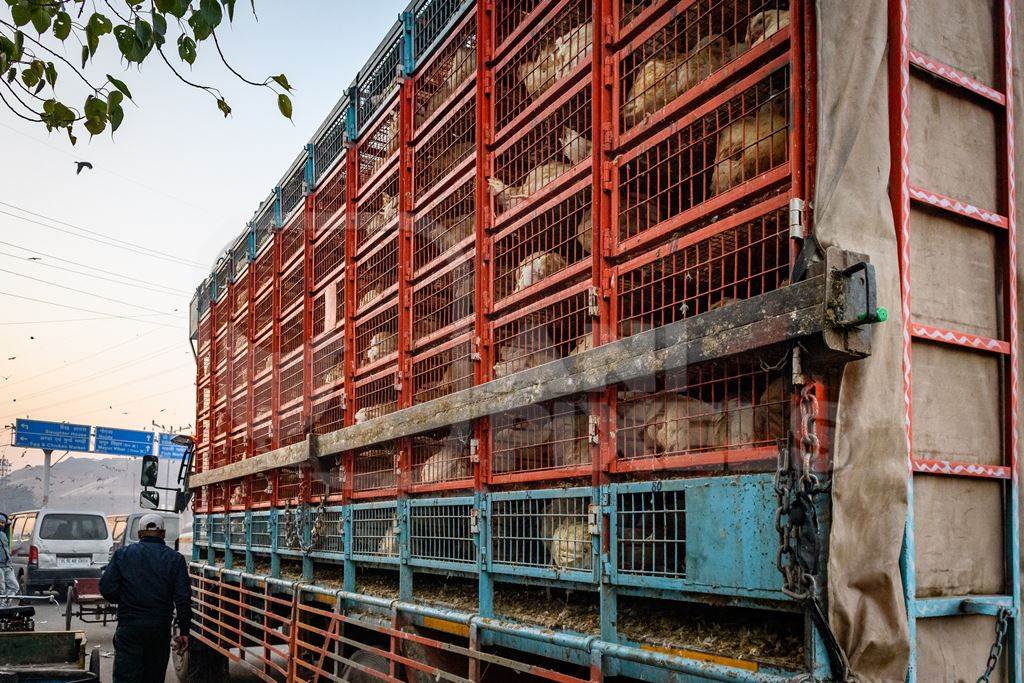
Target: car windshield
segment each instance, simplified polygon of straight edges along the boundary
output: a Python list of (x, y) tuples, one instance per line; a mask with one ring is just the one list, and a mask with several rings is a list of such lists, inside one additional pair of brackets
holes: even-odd
[(107, 528), (103, 517), (96, 515), (91, 515), (67, 513), (55, 513), (46, 515), (43, 519), (39, 533), (39, 538), (46, 540), (104, 540), (107, 536)]
[[(164, 517), (165, 529), (166, 529), (165, 542), (172, 543), (179, 537), (179, 519), (175, 517)], [(131, 526), (129, 530), (129, 537), (132, 542), (136, 542), (139, 540), (138, 533), (139, 524), (141, 516), (134, 516), (131, 521)]]

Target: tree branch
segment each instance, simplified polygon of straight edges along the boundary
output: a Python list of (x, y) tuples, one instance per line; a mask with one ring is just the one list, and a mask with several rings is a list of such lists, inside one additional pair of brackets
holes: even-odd
[[(48, 47), (44, 44), (23, 32), (24, 37), (37, 45), (69, 67), (94, 93), (99, 93), (101, 90), (93, 85), (80, 70), (63, 56)], [(0, 24), (4, 25), (13, 30), (18, 31), (17, 27), (1, 19)]]
[(229, 71), (244, 83), (257, 87), (269, 87), (270, 78), (261, 83), (249, 80), (243, 76), (230, 65), (225, 56), (220, 46), (216, 31), (212, 31), (212, 35), (217, 52), (222, 62)]

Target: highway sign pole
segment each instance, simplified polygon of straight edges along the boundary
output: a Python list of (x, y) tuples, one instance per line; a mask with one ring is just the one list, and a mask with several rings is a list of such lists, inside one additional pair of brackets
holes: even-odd
[(44, 459), (43, 486), (43, 495), (42, 506), (45, 507), (49, 506), (51, 458), (53, 450), (49, 449), (43, 449)]

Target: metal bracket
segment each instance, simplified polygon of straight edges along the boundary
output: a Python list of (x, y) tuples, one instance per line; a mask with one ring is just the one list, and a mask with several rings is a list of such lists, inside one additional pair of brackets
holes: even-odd
[(600, 313), (599, 305), (600, 299), (598, 291), (596, 287), (589, 287), (587, 291), (588, 310), (588, 314), (591, 318), (595, 318), (599, 317)]
[(471, 438), (469, 441), (469, 454), (470, 462), (475, 463), (479, 463), (479, 443), (480, 445), (479, 439), (475, 438)]
[(806, 235), (804, 223), (804, 216), (805, 204), (803, 199), (795, 197), (790, 199), (789, 206), (789, 215), (790, 237), (796, 239), (804, 239)]
[(594, 414), (590, 414), (588, 417), (588, 442), (591, 444), (600, 444), (599, 433), (599, 420), (598, 416)]
[(593, 504), (588, 505), (588, 528), (591, 535), (600, 535), (601, 531), (600, 517), (601, 513), (601, 506)]

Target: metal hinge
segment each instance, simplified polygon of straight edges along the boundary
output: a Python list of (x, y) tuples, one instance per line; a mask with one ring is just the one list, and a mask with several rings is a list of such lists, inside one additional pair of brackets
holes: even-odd
[(470, 462), (475, 463), (479, 463), (479, 439), (475, 438), (471, 438), (469, 441), (469, 454)]
[(470, 354), (470, 360), (478, 362), (482, 360), (482, 339), (478, 336), (473, 337), (473, 346), (474, 350)]
[(790, 199), (789, 208), (790, 237), (796, 239), (805, 239), (804, 220), (804, 216), (805, 204), (803, 199), (794, 197)]
[(591, 535), (600, 535), (601, 531), (600, 515), (601, 511), (601, 506), (593, 504), (588, 505), (588, 528)]
[(597, 288), (592, 286), (588, 288), (587, 292), (588, 310), (588, 315), (593, 318), (599, 317), (600, 311), (599, 307), (600, 297)]
[(343, 412), (347, 410), (347, 401), (345, 396), (344, 393), (341, 397), (340, 406), (340, 408)]
[(479, 511), (473, 508), (470, 512), (470, 517), (471, 533), (475, 534), (479, 533), (480, 528), (479, 523)]
[(612, 87), (614, 75), (613, 67), (611, 62), (606, 61), (603, 65), (602, 71), (603, 83), (605, 87), (610, 88)]
[(394, 388), (396, 392), (402, 392), (403, 380), (404, 380), (403, 371), (400, 370), (395, 372), (395, 383)]
[(591, 444), (599, 444), (599, 420), (598, 415), (590, 414), (588, 417), (588, 442)]
[(603, 164), (602, 173), (602, 185), (604, 190), (608, 192), (612, 192), (614, 188), (612, 183), (613, 167), (612, 163), (607, 161)]

